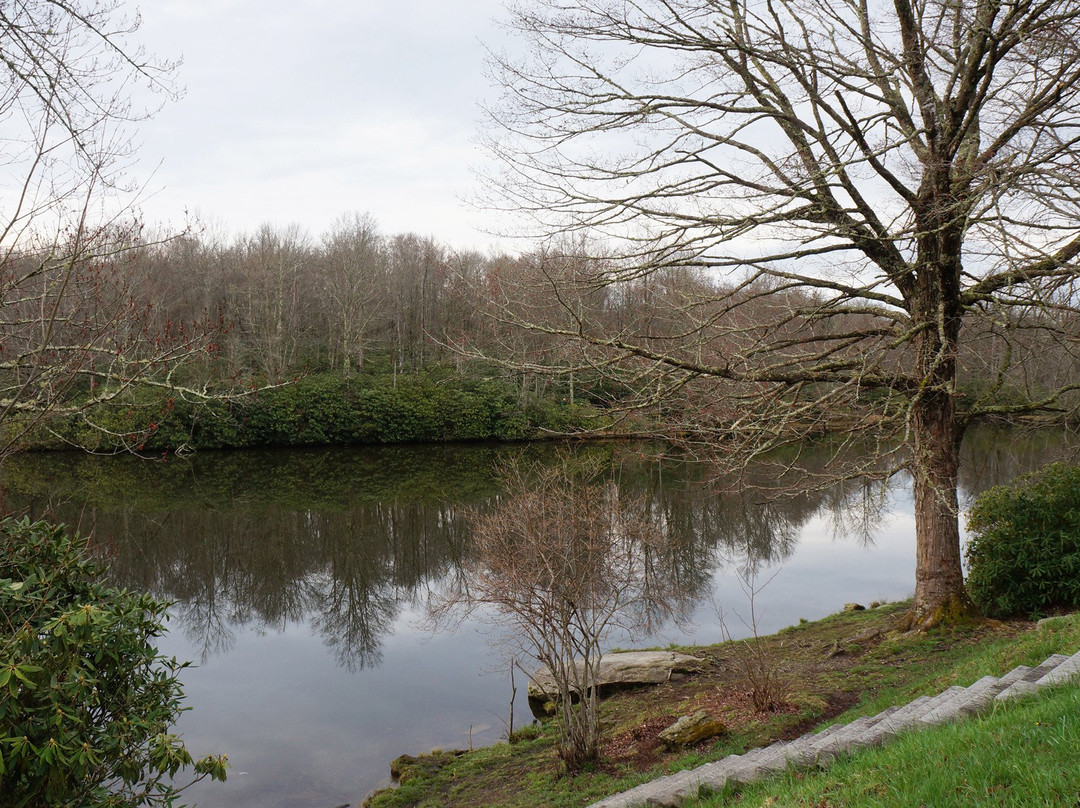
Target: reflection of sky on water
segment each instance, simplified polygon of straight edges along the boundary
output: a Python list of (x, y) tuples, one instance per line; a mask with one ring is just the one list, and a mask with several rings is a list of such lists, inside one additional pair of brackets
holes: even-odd
[[(754, 598), (759, 633), (772, 633), (803, 618), (813, 620), (840, 610), (845, 602), (856, 602), (862, 604), (900, 600), (910, 596), (914, 587), (914, 525), (909, 498), (904, 498), (876, 536), (873, 546), (864, 546), (858, 540), (833, 536), (825, 519), (815, 517), (802, 528), (799, 542), (791, 556), (780, 565), (760, 570), (756, 580), (763, 586)], [(721, 569), (713, 575), (715, 601), (724, 608), (728, 628), (736, 638), (751, 633), (743, 621), (750, 622), (749, 603), (739, 576), (729, 569)], [(693, 619), (697, 626), (685, 640), (700, 643), (720, 642), (722, 638), (713, 605), (705, 602), (696, 609)], [(675, 641), (684, 641), (681, 635)]]
[[(435, 747), (466, 748), (471, 724), (474, 745), (490, 744), (500, 738), (511, 692), (505, 673), (491, 670), (498, 664), (484, 638), (467, 626), (452, 636), (430, 636), (404, 623), (384, 641), (382, 665), (350, 673), (335, 662), (321, 640), (302, 625), (291, 625), (281, 631), (240, 630), (233, 649), (183, 673), (187, 702), (194, 708), (182, 717), (179, 727), (190, 749), (203, 753), (227, 751), (232, 769), (226, 784), (202, 783), (187, 793), (203, 806), (336, 806), (348, 802), (358, 805), (367, 792), (389, 781), (389, 761), (403, 752), (423, 752)], [(179, 632), (165, 639), (162, 650), (182, 658), (192, 652)], [(529, 713), (523, 700), (518, 706), (519, 721)]]
[[(890, 512), (884, 516), (869, 545), (856, 537), (837, 533), (829, 517), (815, 514), (801, 528), (793, 552), (780, 564), (760, 568), (756, 574), (755, 614), (759, 633), (771, 633), (802, 619), (814, 620), (840, 610), (845, 602), (865, 604), (906, 599), (912, 594), (914, 582), (914, 519), (909, 491), (893, 491)], [(724, 640), (716, 609), (722, 609), (728, 631), (736, 638), (750, 635), (751, 614), (746, 586), (750, 581), (738, 572), (738, 564), (727, 564), (712, 573), (712, 596), (697, 602), (687, 626), (666, 625), (657, 637), (632, 644), (639, 646), (662, 645), (670, 642), (708, 644)]]

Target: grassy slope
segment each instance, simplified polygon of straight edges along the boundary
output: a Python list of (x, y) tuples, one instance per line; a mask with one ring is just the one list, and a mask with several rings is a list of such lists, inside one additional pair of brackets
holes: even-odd
[(860, 751), (823, 771), (805, 773), (792, 771), (780, 777), (690, 803), (687, 808), (810, 806), (817, 808), (883, 808), (899, 806), (932, 806), (936, 808), (961, 808), (1075, 806), (1080, 802), (1080, 692), (1075, 686), (1065, 686), (1033, 698), (1013, 701), (982, 717), (959, 724), (905, 734), (884, 748)]
[[(560, 775), (549, 727), (536, 739), (486, 748), (468, 754), (430, 757), (406, 769), (400, 788), (372, 796), (367, 804), (373, 808), (496, 806), (500, 808), (575, 808), (667, 772), (689, 767), (780, 738), (792, 737), (809, 728), (852, 719), (957, 684), (966, 685), (987, 674), (1000, 675), (1019, 664), (1035, 665), (1053, 653), (1080, 649), (1080, 615), (1063, 618), (1041, 628), (1022, 622), (936, 631), (923, 635), (895, 635), (888, 632), (901, 604), (840, 615), (790, 628), (764, 639), (762, 647), (788, 681), (791, 707), (779, 713), (757, 714), (748, 705), (738, 643), (688, 650), (709, 659), (707, 671), (678, 683), (620, 694), (604, 702), (605, 762), (596, 770), (572, 778)], [(1065, 693), (1031, 704), (1017, 705), (978, 722), (915, 735), (883, 750), (863, 753), (822, 775), (791, 775), (778, 781), (711, 798), (700, 805), (939, 805), (940, 791), (958, 794), (956, 804), (1014, 805), (1017, 793), (1051, 794), (1068, 787), (1080, 765), (1032, 764), (1031, 728), (1064, 722), (1062, 731), (1034, 730), (1042, 743), (1058, 750), (1075, 749), (1073, 720), (1080, 720), (1077, 700)], [(657, 745), (654, 734), (679, 716), (703, 708), (725, 719), (731, 729), (728, 735), (690, 750), (670, 754)], [(993, 770), (994, 732), (1019, 751), (1014, 765), (1029, 768), (1031, 777), (1049, 779), (1051, 769), (1068, 770), (1064, 780), (1042, 791)], [(953, 766), (943, 764), (961, 752), (973, 760), (987, 759), (987, 771), (977, 775), (970, 760)], [(956, 769), (973, 773), (956, 781), (930, 778), (928, 771), (951, 776)], [(998, 802), (973, 803), (972, 793), (981, 789)], [(924, 794), (915, 787), (936, 782), (936, 796)], [(864, 753), (869, 761), (856, 775), (843, 767), (857, 766)], [(1060, 804), (1077, 805), (1078, 790), (1073, 787), (1071, 800)], [(897, 774), (910, 768), (910, 784)], [(782, 782), (789, 791), (773, 793)], [(1030, 805), (1055, 805), (1038, 799)]]

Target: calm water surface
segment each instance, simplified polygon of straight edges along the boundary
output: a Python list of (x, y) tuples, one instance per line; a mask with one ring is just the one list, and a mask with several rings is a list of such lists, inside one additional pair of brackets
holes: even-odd
[[(493, 743), (505, 732), (511, 693), (505, 658), (489, 644), (490, 626), (470, 621), (451, 634), (432, 634), (422, 627), (425, 601), (468, 552), (467, 509), (485, 507), (499, 492), (493, 469), (501, 455), (524, 452), (544, 456), (543, 448), (425, 447), (353, 450), (209, 453), (163, 463), (74, 455), (17, 458), (4, 470), (3, 506), (54, 516), (92, 536), (118, 582), (177, 601), (162, 651), (198, 663), (182, 675), (190, 709), (178, 725), (192, 753), (227, 752), (232, 766), (226, 784), (201, 784), (187, 794), (200, 806), (357, 806), (368, 792), (389, 782), (388, 761), (398, 754)], [(626, 493), (645, 497), (672, 537), (668, 568), (692, 603), (685, 621), (665, 625), (646, 638), (613, 637), (619, 646), (719, 641), (718, 607), (734, 635), (746, 635), (747, 599), (737, 571), (751, 561), (767, 584), (756, 597), (758, 628), (764, 632), (838, 611), (844, 602), (905, 599), (914, 588), (913, 521), (908, 481), (896, 477), (888, 487), (852, 483), (809, 494), (777, 494), (798, 480), (751, 479), (761, 487), (736, 490), (700, 465), (655, 460), (642, 446), (587, 446), (610, 461)], [(1021, 439), (1007, 433), (981, 432), (965, 444), (964, 497), (1055, 458), (1062, 441), (1055, 435)], [(520, 680), (514, 719), (519, 725), (531, 719)]]

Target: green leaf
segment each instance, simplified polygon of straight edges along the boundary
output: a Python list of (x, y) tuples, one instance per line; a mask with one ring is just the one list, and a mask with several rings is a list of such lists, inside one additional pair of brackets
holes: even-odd
[(15, 676), (24, 683), (27, 688), (31, 690), (36, 689), (36, 685), (27, 674), (39, 672), (43, 669), (33, 665), (23, 665), (13, 667), (12, 670)]

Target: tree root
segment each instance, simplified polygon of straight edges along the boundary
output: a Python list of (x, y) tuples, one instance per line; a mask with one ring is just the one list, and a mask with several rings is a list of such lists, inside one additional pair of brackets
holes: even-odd
[(923, 632), (938, 626), (949, 626), (971, 624), (982, 624), (987, 622), (970, 599), (965, 593), (953, 593), (942, 601), (933, 604), (913, 605), (911, 610), (901, 617), (898, 629), (905, 632), (912, 631)]

